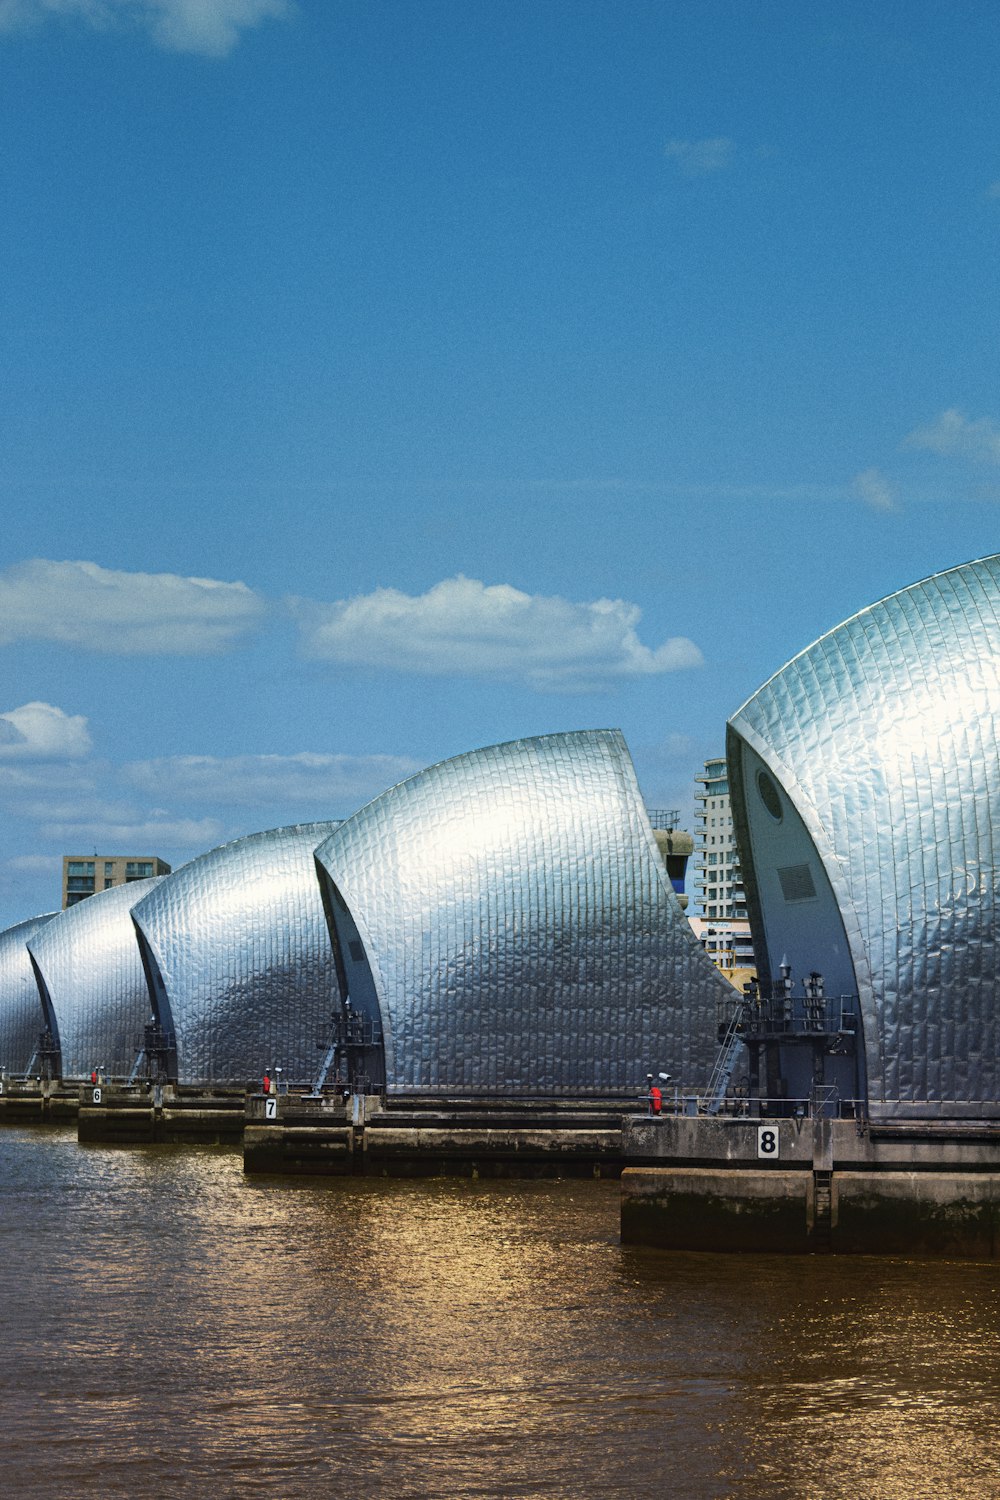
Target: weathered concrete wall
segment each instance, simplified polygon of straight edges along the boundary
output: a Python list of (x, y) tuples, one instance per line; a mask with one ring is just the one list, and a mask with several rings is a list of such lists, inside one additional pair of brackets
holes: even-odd
[(4, 1079), (0, 1096), (0, 1124), (16, 1124), (37, 1123), (42, 1124), (65, 1123), (76, 1118), (79, 1100), (76, 1086), (64, 1084), (59, 1080), (16, 1080)]
[[(623, 1150), (626, 1163), (631, 1164), (721, 1167), (728, 1163), (757, 1163), (757, 1129), (763, 1122), (746, 1118), (664, 1115), (659, 1117), (631, 1117), (626, 1120), (623, 1135)], [(778, 1132), (778, 1156), (761, 1164), (766, 1170), (794, 1164), (811, 1170), (813, 1151), (812, 1121), (784, 1121), (767, 1123)]]
[(95, 1089), (92, 1085), (80, 1086), (77, 1120), (79, 1142), (123, 1145), (143, 1142), (178, 1143), (193, 1141), (204, 1143), (222, 1143), (238, 1141), (242, 1135), (244, 1122), (244, 1094), (238, 1091), (214, 1094), (195, 1090), (186, 1091), (173, 1085), (120, 1086), (104, 1084)]
[(652, 1244), (669, 1249), (722, 1251), (805, 1252), (811, 1245), (813, 1174), (794, 1170), (660, 1169), (627, 1168), (622, 1175), (621, 1233), (623, 1241)]
[[(911, 1122), (860, 1129), (854, 1120), (810, 1119), (761, 1120), (742, 1117), (703, 1117), (663, 1116), (656, 1119), (630, 1116), (625, 1125), (622, 1150), (627, 1165), (712, 1166), (751, 1164), (760, 1168), (783, 1169), (788, 1167), (857, 1170), (875, 1169), (912, 1170), (1000, 1171), (1000, 1122)], [(777, 1152), (765, 1162), (758, 1157), (758, 1129), (762, 1126), (776, 1130)]]
[[(818, 1119), (770, 1121), (681, 1117), (630, 1121), (624, 1134), (627, 1163), (622, 1179), (622, 1239), (659, 1245), (667, 1249), (849, 1253), (992, 1258), (1000, 1256), (1000, 1130), (988, 1122), (912, 1122), (860, 1131), (854, 1122)], [(769, 1159), (759, 1158), (761, 1128), (769, 1131)]]
[(841, 1253), (868, 1253), (990, 1259), (1000, 1254), (1000, 1173), (881, 1172), (836, 1173), (832, 1185), (832, 1248)]
[(276, 1097), (248, 1096), (244, 1140), (244, 1170), (249, 1173), (363, 1174), (406, 1177), (436, 1175), (510, 1177), (617, 1176), (621, 1168), (621, 1113), (550, 1102), (532, 1107), (455, 1100), (386, 1107), (380, 1098), (353, 1096), (346, 1101), (332, 1095), (317, 1099), (289, 1094)]

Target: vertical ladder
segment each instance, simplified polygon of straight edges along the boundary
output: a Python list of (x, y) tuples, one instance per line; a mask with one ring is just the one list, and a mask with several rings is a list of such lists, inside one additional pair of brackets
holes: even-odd
[(717, 1115), (725, 1098), (732, 1075), (744, 1044), (740, 1028), (743, 1014), (744, 1004), (741, 999), (735, 1006), (724, 1035), (705, 1094), (705, 1112), (710, 1115)]
[(813, 1170), (814, 1200), (813, 1249), (820, 1253), (829, 1253), (831, 1249), (832, 1221), (832, 1170)]

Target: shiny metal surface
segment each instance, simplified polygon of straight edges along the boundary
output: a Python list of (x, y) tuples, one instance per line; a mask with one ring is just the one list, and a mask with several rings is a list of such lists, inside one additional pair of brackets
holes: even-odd
[(251, 835), (219, 847), (182, 866), (134, 907), (133, 920), (163, 986), (154, 985), (154, 1003), (161, 1025), (176, 1036), (178, 1082), (244, 1084), (259, 1079), (265, 1068), (280, 1066), (287, 1082), (312, 1083), (321, 1059), (316, 1042), (330, 1040), (332, 1010), (340, 1004), (334, 960), (320, 896), (313, 851), (338, 825), (332, 821), (289, 826)]
[(795, 904), (776, 895), (752, 767), (757, 754), (807, 830), (839, 909), (863, 1013), (870, 1102), (874, 1113), (957, 1114), (1000, 1113), (1000, 1043), (996, 857), (1000, 849), (1000, 768), (996, 738), (1000, 710), (1000, 557), (994, 556), (943, 572), (873, 605), (827, 634), (786, 665), (732, 717), (729, 733), (730, 768), (754, 938), (776, 966), (779, 946), (798, 921)]
[(390, 1092), (614, 1095), (642, 1087), (648, 1071), (663, 1068), (692, 1086), (705, 1082), (714, 1056), (717, 1003), (734, 997), (691, 934), (655, 844), (625, 742), (618, 730), (561, 734), (498, 745), (441, 763), (396, 786), (343, 823), (316, 851), (331, 886), (327, 906), (339, 924), (337, 892), (356, 923), (356, 936), (341, 925), (340, 942), (367, 955), (385, 1035), (387, 1086)]
[(150, 1004), (130, 914), (131, 905), (165, 877), (135, 881), (103, 891), (56, 915), (26, 944), (37, 968), (42, 1004), (61, 1052), (60, 1071), (63, 1079), (85, 1079), (95, 1066), (102, 1066), (111, 1078), (127, 1077), (141, 1047), (144, 1028), (150, 1017)]
[(23, 1074), (32, 1058), (44, 1023), (37, 985), (26, 944), (56, 913), (50, 913), (26, 920), (0, 933), (0, 1067), (15, 1076)]

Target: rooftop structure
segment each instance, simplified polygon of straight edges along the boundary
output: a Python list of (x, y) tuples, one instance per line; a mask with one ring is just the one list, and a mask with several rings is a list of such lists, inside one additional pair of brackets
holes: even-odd
[(996, 745), (1000, 713), (1000, 557), (991, 557), (934, 575), (867, 608), (824, 636), (782, 668), (732, 717), (727, 738), (736, 830), (744, 855), (747, 901), (767, 1006), (771, 1039), (760, 1053), (761, 1067), (792, 1094), (820, 1085), (866, 1098), (872, 1116), (1000, 1116), (1000, 971), (996, 868), (1000, 837), (1000, 767)]
[(694, 849), (694, 843), (691, 834), (679, 828), (680, 817), (679, 812), (673, 809), (646, 809), (653, 832), (654, 838), (668, 872), (675, 895), (682, 910), (687, 910), (689, 897), (685, 890), (688, 861)]
[(132, 913), (160, 1032), (166, 1076), (184, 1084), (245, 1083), (259, 1079), (266, 1068), (279, 1066), (287, 1083), (313, 1083), (323, 1060), (316, 1043), (330, 1044), (333, 1013), (340, 1003), (335, 962), (321, 902), (313, 851), (338, 825), (334, 822), (317, 822), (256, 833), (221, 846), (182, 866), (135, 905)]
[(732, 995), (704, 955), (683, 918), (644, 808), (622, 734), (612, 730), (559, 734), (494, 746), (441, 763), (394, 787), (342, 824), (316, 851), (344, 994), (373, 1042), (364, 1064), (373, 1078), (381, 1067), (388, 1093), (467, 1094), (483, 1096), (620, 1095), (641, 1088), (649, 1071), (661, 1068), (693, 1084), (708, 1075), (716, 1048), (717, 1006)]
[(27, 942), (37, 981), (45, 1023), (50, 1036), (50, 1064), (53, 1077), (84, 1080), (94, 1068), (101, 1068), (109, 1078), (127, 1078), (142, 1048), (145, 1027), (150, 1017), (150, 1004), (129, 907), (157, 882), (146, 880), (104, 891), (47, 921)]
[(43, 1017), (37, 985), (26, 945), (56, 914), (51, 913), (32, 918), (0, 932), (0, 1069), (13, 1076), (24, 1076), (35, 1059), (43, 1024)]

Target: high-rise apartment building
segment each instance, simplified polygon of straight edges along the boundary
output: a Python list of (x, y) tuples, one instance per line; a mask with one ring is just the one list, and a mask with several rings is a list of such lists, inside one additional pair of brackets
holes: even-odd
[(693, 889), (698, 910), (690, 919), (695, 933), (718, 968), (739, 988), (756, 973), (739, 857), (735, 843), (729, 791), (727, 762), (723, 757), (705, 761), (704, 771), (697, 776)]
[(63, 909), (73, 906), (96, 892), (138, 880), (171, 873), (171, 866), (157, 856), (102, 856), (96, 854), (89, 856), (63, 856), (62, 905)]

